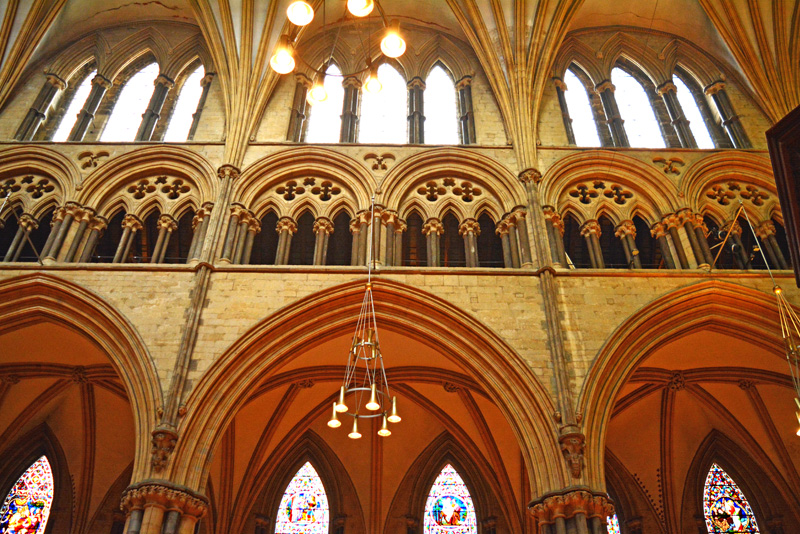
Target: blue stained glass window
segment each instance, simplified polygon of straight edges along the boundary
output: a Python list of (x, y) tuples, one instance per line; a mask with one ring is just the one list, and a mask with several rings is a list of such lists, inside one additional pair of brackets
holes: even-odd
[(755, 517), (749, 504), (741, 490), (725, 471), (716, 464), (712, 464), (706, 479), (703, 498), (704, 515), (709, 534), (724, 533), (760, 533)]
[(612, 516), (607, 517), (607, 528), (608, 534), (621, 534), (618, 518), (616, 514)]
[(329, 507), (326, 493), (322, 481), (310, 462), (306, 462), (300, 469), (288, 485), (279, 506), (275, 530), (275, 534), (327, 534), (329, 530)]
[(53, 499), (54, 484), (51, 467), (46, 457), (42, 456), (31, 465), (16, 482), (7, 496), (0, 510), (0, 534), (43, 534), (45, 530)]
[(426, 501), (424, 521), (424, 534), (477, 534), (477, 522), (475, 510), (472, 499), (464, 481), (452, 465), (447, 464), (436, 478)]

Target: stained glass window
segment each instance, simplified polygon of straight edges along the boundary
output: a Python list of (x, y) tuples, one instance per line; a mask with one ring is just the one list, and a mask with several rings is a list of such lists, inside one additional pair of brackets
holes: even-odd
[(329, 507), (326, 493), (322, 481), (310, 462), (306, 462), (300, 469), (288, 485), (281, 501), (277, 516), (275, 534), (327, 534), (329, 530)]
[(741, 490), (725, 471), (716, 464), (712, 464), (706, 480), (703, 498), (704, 514), (709, 534), (724, 533), (760, 533), (755, 517), (749, 504)]
[(43, 534), (45, 530), (53, 499), (54, 483), (50, 464), (46, 457), (42, 456), (31, 465), (16, 482), (9, 493), (0, 509), (0, 534), (15, 534), (19, 533), (34, 534)]
[(447, 464), (436, 478), (426, 501), (424, 521), (424, 534), (477, 534), (477, 522), (475, 510), (472, 499), (464, 481), (452, 465)]
[(91, 91), (92, 81), (98, 71), (94, 70), (86, 76), (74, 94), (66, 111), (53, 137), (53, 142), (65, 142), (67, 139)]
[(607, 516), (607, 528), (608, 534), (620, 534), (620, 530), (618, 518), (616, 514), (612, 516)]

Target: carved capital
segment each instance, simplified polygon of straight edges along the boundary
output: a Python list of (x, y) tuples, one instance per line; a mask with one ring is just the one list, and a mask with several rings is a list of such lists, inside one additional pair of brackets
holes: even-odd
[(658, 94), (662, 96), (668, 92), (677, 93), (677, 88), (673, 82), (669, 81), (657, 87)]
[(160, 73), (155, 80), (153, 85), (158, 85), (158, 84), (162, 85), (168, 89), (171, 89), (174, 85), (174, 81), (168, 77)]
[(140, 219), (136, 216), (132, 214), (128, 214), (123, 218), (122, 225), (123, 229), (127, 228), (133, 231), (138, 231), (142, 229), (143, 225)]
[(316, 235), (322, 232), (328, 235), (332, 234), (334, 231), (334, 226), (330, 219), (323, 217), (319, 217), (315, 222), (313, 226), (313, 233)]
[(419, 77), (414, 77), (407, 83), (407, 87), (409, 90), (418, 88), (424, 90), (425, 90), (426, 86), (425, 82)]
[(625, 220), (618, 225), (615, 230), (615, 236), (619, 238), (629, 235), (635, 239), (637, 233), (636, 228), (634, 224), (631, 220)]
[(96, 217), (92, 217), (89, 221), (89, 229), (95, 231), (102, 232), (106, 229), (108, 224), (108, 220), (100, 215)]
[(677, 228), (681, 226), (681, 220), (678, 215), (673, 213), (666, 216), (662, 219), (662, 223), (668, 231), (673, 228)]
[(730, 231), (731, 235), (740, 236), (742, 235), (742, 229), (738, 222), (738, 221), (727, 222), (721, 229), (721, 233), (722, 231), (724, 235)]
[(463, 236), (466, 234), (472, 234), (476, 236), (480, 235), (480, 226), (477, 220), (471, 218), (465, 220), (459, 227), (459, 235)]
[(98, 74), (92, 79), (91, 83), (94, 85), (101, 86), (106, 90), (110, 89), (114, 84), (109, 80), (103, 76)]
[(215, 73), (211, 72), (205, 74), (205, 76), (201, 79), (200, 84), (203, 88), (212, 82), (215, 76)]
[(360, 89), (362, 85), (361, 81), (358, 77), (354, 76), (347, 76), (342, 82), (342, 86), (345, 88), (349, 88)]
[(563, 221), (559, 214), (556, 212), (552, 206), (544, 206), (543, 211), (546, 221), (549, 220), (562, 237), (563, 237), (565, 229)]
[(518, 178), (523, 184), (528, 184), (530, 183), (537, 184), (541, 181), (542, 177), (541, 172), (534, 168), (529, 168), (524, 170), (519, 173)]
[(666, 236), (666, 228), (664, 224), (660, 222), (656, 222), (658, 223), (653, 224), (651, 228), (651, 236), (657, 239)]
[(159, 218), (157, 222), (157, 227), (160, 231), (163, 229), (170, 233), (176, 230), (178, 226), (176, 220), (171, 216), (166, 214), (162, 214)]
[(395, 222), (395, 233), (399, 234), (405, 232), (407, 229), (407, 224), (405, 220), (398, 218)]
[(726, 84), (722, 81), (717, 81), (706, 87), (704, 91), (706, 95), (711, 96), (719, 92), (720, 91), (725, 90)]
[(153, 505), (167, 509), (179, 510), (182, 514), (200, 518), (205, 514), (208, 508), (208, 498), (196, 493), (187, 488), (165, 481), (146, 481), (130, 485), (123, 493), (120, 506), (123, 511), (128, 512), (135, 509), (141, 509), (149, 505)]
[(610, 80), (606, 80), (598, 84), (595, 88), (596, 93), (600, 93), (607, 90), (611, 92), (615, 92), (615, 87)]
[(246, 222), (248, 226), (248, 232), (255, 234), (261, 233), (262, 228), (261, 221), (253, 216), (249, 216)]
[(601, 227), (597, 220), (592, 219), (585, 222), (580, 228), (580, 232), (581, 236), (586, 237), (591, 235), (595, 235), (599, 238), (602, 234)]
[(559, 89), (564, 92), (568, 90), (568, 86), (567, 85), (561, 78), (555, 77), (554, 79), (553, 77), (553, 82), (556, 88)]
[(72, 202), (67, 202), (64, 207), (67, 214), (71, 215), (75, 220), (79, 219), (83, 213), (83, 208), (78, 203)]
[(19, 226), (26, 232), (30, 232), (38, 228), (39, 224), (35, 218), (28, 214), (24, 212), (19, 218)]
[(579, 514), (584, 514), (588, 519), (599, 517), (604, 521), (608, 516), (613, 515), (614, 511), (612, 502), (606, 494), (592, 491), (588, 488), (573, 488), (554, 494), (549, 494), (530, 503), (528, 507), (529, 511), (537, 520), (540, 525), (550, 524), (554, 523), (556, 518), (563, 518), (568, 520)]
[(467, 87), (471, 86), (472, 82), (472, 78), (473, 79), (471, 75), (467, 75), (463, 77), (456, 83), (456, 90), (459, 91)]
[(676, 214), (679, 220), (679, 224), (682, 226), (688, 223), (693, 225), (696, 217), (692, 210), (688, 208), (683, 208), (685, 209), (678, 210)]
[(776, 227), (772, 221), (764, 221), (755, 228), (756, 235), (761, 239), (765, 239), (776, 234)]
[(422, 233), (426, 236), (434, 232), (437, 235), (441, 235), (445, 232), (442, 224), (437, 218), (432, 218), (425, 222), (422, 229)]
[(231, 205), (230, 212), (231, 210), (231, 217), (236, 217), (240, 223), (248, 214), (250, 212), (243, 205), (235, 203)]
[(279, 234), (284, 231), (288, 231), (290, 235), (294, 235), (297, 231), (297, 227), (296, 223), (292, 218), (288, 217), (281, 217), (278, 222), (276, 226), (276, 230)]
[(563, 434), (559, 436), (559, 443), (564, 457), (570, 470), (571, 476), (576, 479), (581, 477), (584, 461), (585, 437), (582, 433), (576, 432), (572, 432)]
[(226, 164), (219, 167), (217, 171), (217, 174), (220, 179), (229, 179), (233, 180), (237, 179), (240, 175), (240, 170), (236, 167), (230, 164)]
[(160, 426), (153, 430), (151, 444), (151, 465), (154, 471), (158, 472), (163, 470), (167, 465), (169, 458), (175, 447), (178, 439), (178, 435), (173, 428)]
[(525, 223), (523, 222), (527, 216), (527, 212), (524, 207), (520, 206), (516, 206), (508, 216), (509, 220), (514, 224), (518, 226)]
[(67, 85), (65, 81), (55, 74), (51, 73), (47, 73), (45, 74), (47, 82), (54, 86), (59, 90), (64, 90)]

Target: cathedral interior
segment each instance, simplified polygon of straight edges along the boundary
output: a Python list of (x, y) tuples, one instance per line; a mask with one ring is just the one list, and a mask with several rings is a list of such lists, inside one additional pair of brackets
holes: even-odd
[[(0, 10), (0, 534), (631, 534), (792, 533), (800, 522), (800, 411), (797, 352), (786, 350), (776, 285), (790, 308), (800, 300), (765, 132), (800, 104), (800, 0), (281, 0), (4, 0)], [(357, 346), (370, 348), (381, 401), (376, 417), (353, 416), (340, 398)], [(359, 338), (365, 316), (378, 326)]]

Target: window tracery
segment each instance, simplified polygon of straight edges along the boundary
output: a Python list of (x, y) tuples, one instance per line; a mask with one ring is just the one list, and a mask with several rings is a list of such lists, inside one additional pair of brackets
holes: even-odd
[(330, 514), (328, 498), (322, 481), (310, 462), (306, 462), (299, 470), (288, 485), (279, 505), (275, 527), (275, 534), (327, 534), (329, 530), (329, 522)]
[(425, 505), (424, 526), (423, 534), (477, 534), (477, 521), (475, 509), (470, 493), (461, 476), (451, 464), (447, 464), (436, 478), (430, 491)]
[(159, 74), (159, 66), (155, 63), (151, 63), (140, 70), (128, 81), (122, 89), (109, 119), (100, 138), (100, 142), (129, 142), (134, 141), (135, 136), (154, 89), (154, 83)]
[(759, 533), (759, 527), (748, 500), (738, 486), (722, 468), (715, 463), (711, 467), (705, 482), (703, 498), (703, 507), (706, 524), (709, 534), (736, 532), (740, 533)]
[(42, 456), (33, 463), (18, 479), (6, 497), (0, 510), (0, 532), (11, 533), (24, 532), (30, 534), (44, 534), (53, 501), (54, 489), (54, 481), (50, 464), (46, 456)]

